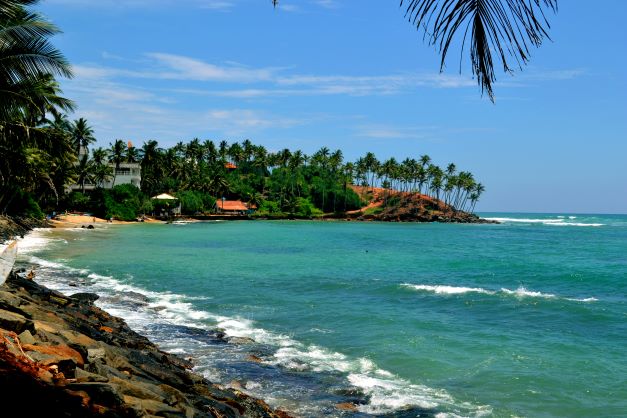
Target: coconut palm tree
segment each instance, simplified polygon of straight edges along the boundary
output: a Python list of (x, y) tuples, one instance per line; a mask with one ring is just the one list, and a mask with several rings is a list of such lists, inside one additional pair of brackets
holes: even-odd
[(79, 159), (78, 164), (75, 168), (77, 177), (77, 184), (81, 184), (81, 190), (84, 195), (85, 192), (85, 183), (88, 182), (90, 183), (94, 181), (94, 176), (95, 166), (92, 160), (90, 160), (88, 154), (82, 154), (81, 158)]
[(482, 92), (486, 92), (490, 99), (494, 101), (493, 84), (496, 80), (494, 71), (495, 59), (499, 60), (505, 72), (512, 72), (513, 67), (521, 67), (529, 61), (530, 46), (539, 47), (545, 38), (549, 38), (548, 33), (549, 24), (545, 15), (545, 10), (557, 11), (557, 0), (400, 0), (401, 7), (405, 7), (405, 17), (423, 33), (428, 43), (437, 47), (441, 55), (440, 70), (444, 70), (447, 55), (452, 45), (462, 45), (462, 51), (468, 40), (472, 73), (476, 78)]
[(79, 118), (73, 122), (70, 128), (71, 129), (72, 139), (77, 155), (81, 155), (81, 149), (84, 149), (84, 154), (88, 155), (88, 146), (96, 141), (96, 139), (94, 136), (94, 131), (92, 127), (88, 125), (87, 120), (83, 118)]
[[(548, 29), (550, 28), (545, 11), (557, 11), (557, 0), (400, 0), (400, 7), (404, 7), (406, 19), (420, 31), (424, 31), (424, 38), (429, 44), (438, 47), (441, 56), (440, 71), (444, 70), (447, 55), (452, 45), (461, 45), (461, 58), (468, 40), (472, 73), (476, 78), (482, 92), (486, 92), (491, 100), (494, 101), (493, 84), (496, 80), (494, 69), (495, 53), (505, 72), (512, 72), (513, 65), (520, 68), (530, 60), (530, 46), (540, 47), (545, 38), (549, 40)], [(279, 4), (279, 0), (271, 0), (275, 8)]]
[(123, 140), (117, 139), (112, 145), (110, 142), (109, 158), (109, 162), (115, 164), (115, 170), (113, 180), (113, 185), (115, 185), (116, 176), (120, 168), (121, 163), (126, 162), (126, 157), (127, 145)]
[(28, 107), (37, 107), (37, 100), (40, 95), (34, 94), (38, 89), (38, 85), (43, 76), (52, 75), (58, 75), (68, 77), (72, 76), (70, 64), (62, 54), (49, 42), (49, 38), (60, 32), (56, 26), (42, 18), (39, 14), (27, 10), (26, 7), (38, 3), (33, 0), (1, 0), (0, 5), (0, 121), (12, 120), (16, 113)]
[(126, 154), (126, 162), (131, 163), (135, 163), (139, 161), (140, 157), (139, 152), (137, 148), (131, 145), (127, 147)]

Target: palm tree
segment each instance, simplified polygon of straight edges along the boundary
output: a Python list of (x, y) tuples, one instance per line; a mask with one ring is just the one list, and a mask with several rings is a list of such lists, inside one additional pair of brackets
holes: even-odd
[[(548, 30), (550, 26), (545, 15), (545, 10), (557, 11), (557, 0), (400, 0), (400, 7), (405, 6), (405, 18), (420, 31), (424, 31), (424, 37), (428, 43), (438, 48), (441, 55), (440, 71), (444, 70), (446, 57), (452, 43), (462, 46), (461, 56), (468, 37), (470, 35), (470, 58), (472, 73), (476, 77), (482, 92), (486, 92), (493, 102), (494, 96), (492, 85), (495, 81), (493, 53), (497, 53), (505, 72), (512, 72), (508, 59), (513, 61), (520, 68), (529, 61), (530, 46), (540, 47), (545, 38), (549, 39)], [(275, 8), (279, 4), (279, 0), (271, 0)], [(460, 32), (459, 40), (455, 35)]]
[(368, 152), (364, 157), (364, 162), (366, 170), (370, 173), (371, 177), (370, 186), (374, 192), (375, 181), (375, 177), (378, 170), (380, 164), (373, 152)]
[(218, 153), (222, 161), (225, 162), (228, 154), (228, 142), (224, 140), (221, 140), (219, 144), (219, 149)]
[[(494, 53), (499, 58), (505, 72), (512, 72), (511, 59), (520, 68), (528, 62), (530, 45), (539, 47), (545, 38), (549, 38), (547, 30), (550, 26), (545, 16), (545, 9), (557, 11), (557, 0), (400, 0), (401, 7), (406, 4), (405, 17), (419, 30), (424, 31), (425, 37), (431, 45), (437, 46), (441, 55), (440, 71), (444, 70), (446, 58), (451, 44), (462, 44), (462, 51), (468, 37), (470, 46), (470, 61), (473, 75), (477, 77), (477, 81), (482, 91), (487, 93), (490, 99), (494, 101), (493, 83), (497, 80), (494, 73)], [(455, 36), (459, 31), (460, 37)]]
[(91, 160), (89, 160), (89, 154), (82, 154), (76, 167), (77, 182), (81, 185), (81, 190), (84, 195), (85, 191), (85, 183), (94, 181), (94, 172), (95, 166)]
[(485, 190), (485, 187), (480, 183), (476, 183), (473, 191), (470, 196), (471, 204), (470, 213), (474, 213), (475, 206), (480, 197)]
[(113, 185), (115, 185), (116, 176), (120, 168), (120, 164), (126, 160), (126, 150), (127, 146), (123, 140), (117, 139), (113, 144), (109, 143), (110, 147), (109, 162), (115, 164), (115, 169), (113, 181)]
[(97, 187), (103, 187), (105, 182), (110, 180), (112, 176), (113, 172), (112, 168), (107, 164), (108, 156), (108, 151), (100, 147), (93, 150), (92, 153), (93, 173), (93, 180)]
[(70, 64), (60, 52), (50, 44), (49, 38), (60, 32), (56, 26), (44, 20), (39, 14), (26, 10), (26, 6), (34, 5), (36, 0), (1, 0), (0, 5), (0, 59), (0, 121), (11, 120), (17, 111), (37, 105), (37, 95), (31, 94), (36, 90), (39, 80), (48, 75), (72, 76)]
[(88, 125), (87, 120), (83, 118), (78, 118), (80, 119), (74, 121), (71, 127), (72, 138), (77, 155), (81, 155), (81, 149), (85, 149), (84, 154), (88, 155), (88, 148), (89, 144), (93, 143), (97, 140), (94, 136), (94, 131), (92, 127)]
[(384, 206), (387, 206), (387, 201), (389, 193), (389, 190), (392, 186), (390, 179), (394, 178), (395, 174), (398, 169), (398, 164), (395, 158), (393, 157), (383, 163), (380, 167), (380, 174), (383, 179), (383, 185), (385, 189), (386, 187), (386, 192), (384, 196)]

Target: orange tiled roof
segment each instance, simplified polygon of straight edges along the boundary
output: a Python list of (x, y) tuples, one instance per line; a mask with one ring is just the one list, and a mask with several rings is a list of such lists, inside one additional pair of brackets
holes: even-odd
[(217, 200), (216, 203), (217, 207), (222, 210), (229, 211), (247, 211), (248, 207), (242, 202), (238, 200), (239, 201), (231, 201), (227, 200), (223, 201), (221, 200)]
[(225, 168), (230, 169), (237, 169), (237, 167), (234, 163), (228, 162), (224, 164)]

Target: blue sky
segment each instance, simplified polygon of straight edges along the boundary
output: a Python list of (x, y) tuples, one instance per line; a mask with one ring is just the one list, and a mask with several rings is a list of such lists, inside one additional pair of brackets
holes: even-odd
[(561, 1), (558, 15), (550, 15), (552, 40), (532, 52), (531, 64), (512, 75), (497, 72), (496, 105), (481, 95), (464, 59), (460, 76), (459, 53), (451, 53), (444, 74), (439, 73), (439, 55), (405, 19), (397, 1), (363, 0), (284, 0), (276, 11), (267, 0), (44, 0), (37, 8), (65, 32), (53, 40), (74, 65), (75, 78), (62, 83), (65, 93), (79, 104), (75, 117), (86, 117), (95, 129), (99, 145), (106, 146), (116, 138), (132, 140), (139, 147), (146, 139), (157, 139), (163, 147), (194, 138), (237, 141), (248, 138), (274, 151), (286, 147), (311, 153), (323, 146), (342, 149), (346, 158), (353, 160), (371, 150), (381, 159), (413, 157), (428, 154), (440, 166), (454, 161), (460, 169), (471, 171), (487, 190), (476, 210), (577, 213), (627, 213), (627, 29), (622, 18), (627, 14), (627, 1), (607, 0), (595, 7), (582, 0)]

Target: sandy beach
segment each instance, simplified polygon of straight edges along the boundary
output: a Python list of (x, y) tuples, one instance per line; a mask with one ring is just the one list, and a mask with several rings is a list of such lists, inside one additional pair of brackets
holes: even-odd
[[(74, 228), (91, 225), (97, 227), (98, 225), (109, 224), (121, 225), (136, 224), (137, 222), (122, 221), (116, 220), (108, 221), (104, 219), (93, 216), (74, 214), (58, 215), (54, 219), (50, 220), (51, 225), (56, 228)], [(154, 218), (145, 218), (143, 222), (148, 223), (163, 223), (163, 221), (152, 219)]]

